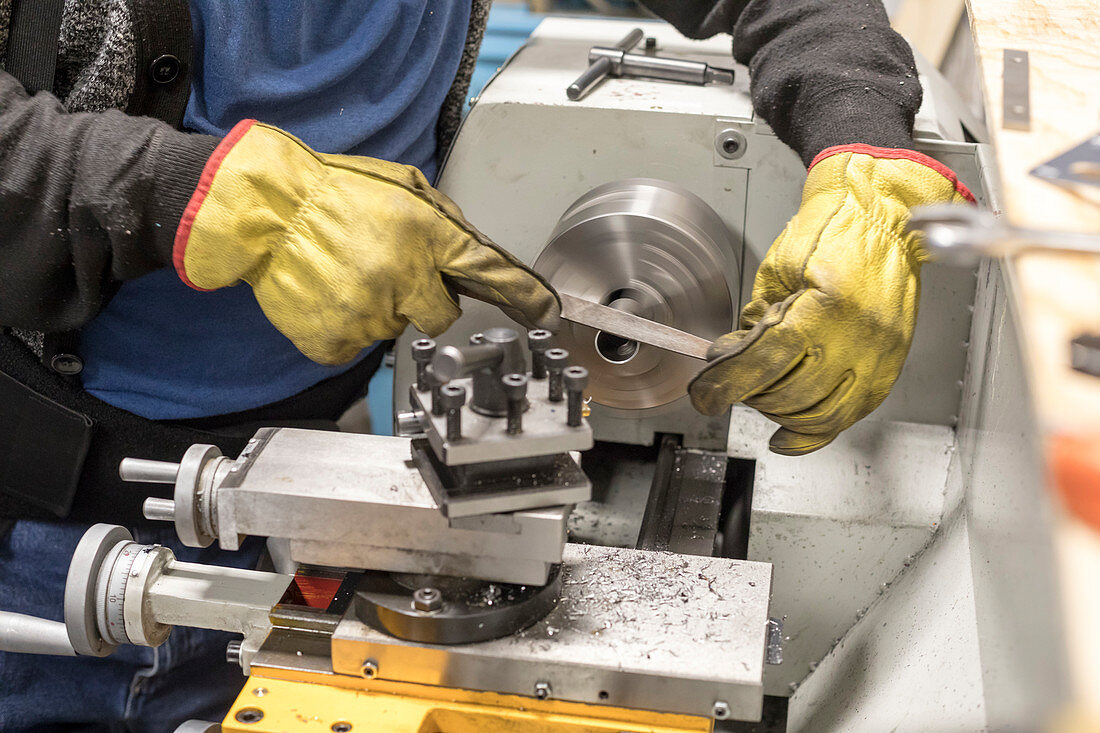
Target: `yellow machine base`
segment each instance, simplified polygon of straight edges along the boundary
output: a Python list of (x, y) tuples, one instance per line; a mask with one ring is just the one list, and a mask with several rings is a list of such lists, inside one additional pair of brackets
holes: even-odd
[(378, 682), (369, 683), (339, 676), (314, 676), (309, 680), (281, 679), (252, 674), (222, 725), (222, 733), (519, 733), (679, 733), (712, 731), (712, 719), (599, 706), (419, 685)]

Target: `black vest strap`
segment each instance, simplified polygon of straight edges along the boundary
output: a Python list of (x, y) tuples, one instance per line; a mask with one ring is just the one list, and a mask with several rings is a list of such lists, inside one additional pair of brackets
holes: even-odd
[(15, 0), (10, 25), (6, 71), (20, 81), (29, 92), (52, 91), (56, 70), (60, 30), (65, 0)]

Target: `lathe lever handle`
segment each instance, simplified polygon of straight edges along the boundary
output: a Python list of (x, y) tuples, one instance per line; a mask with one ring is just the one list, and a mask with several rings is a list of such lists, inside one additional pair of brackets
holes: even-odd
[(605, 57), (601, 57), (592, 62), (588, 67), (567, 89), (567, 95), (570, 100), (575, 101), (579, 100), (593, 87), (608, 76), (613, 66), (610, 60)]
[(76, 653), (69, 639), (66, 627), (64, 623), (8, 611), (0, 611), (0, 651), (65, 656), (75, 656)]
[[(609, 59), (603, 57), (592, 60), (589, 66), (567, 89), (567, 95), (570, 100), (575, 101), (579, 100), (591, 89), (610, 74), (613, 69), (613, 64)], [(636, 46), (644, 37), (644, 31), (640, 28), (635, 28), (614, 45), (614, 49), (625, 52)]]
[(126, 457), (120, 462), (119, 469), (120, 478), (127, 482), (139, 482), (169, 484), (175, 484), (180, 466), (178, 463)]
[(443, 382), (448, 382), (452, 380), (467, 376), (480, 369), (496, 367), (503, 361), (504, 351), (502, 347), (496, 344), (478, 344), (460, 347), (450, 346), (443, 346), (432, 360), (432, 367), (436, 376)]

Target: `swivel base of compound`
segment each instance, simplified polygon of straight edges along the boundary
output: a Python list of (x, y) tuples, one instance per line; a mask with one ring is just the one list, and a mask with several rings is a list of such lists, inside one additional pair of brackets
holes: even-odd
[(383, 632), (407, 641), (436, 644), (460, 644), (480, 642), (511, 635), (539, 621), (555, 607), (561, 594), (561, 567), (555, 565), (545, 586), (528, 586), (441, 576), (403, 574), (372, 571), (365, 574), (355, 594), (354, 611), (360, 620)]

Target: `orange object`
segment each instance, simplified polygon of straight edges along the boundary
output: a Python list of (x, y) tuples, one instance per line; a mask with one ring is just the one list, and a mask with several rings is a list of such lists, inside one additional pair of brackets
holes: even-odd
[(1048, 447), (1048, 464), (1053, 480), (1069, 511), (1094, 528), (1100, 530), (1100, 433), (1085, 434), (1058, 434), (1051, 437)]

